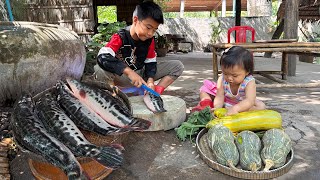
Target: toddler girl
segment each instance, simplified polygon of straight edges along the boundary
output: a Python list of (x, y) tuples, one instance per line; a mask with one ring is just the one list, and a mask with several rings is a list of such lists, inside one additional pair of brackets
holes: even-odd
[(260, 110), (265, 109), (265, 104), (261, 101), (256, 99), (256, 86), (255, 81), (253, 75), (252, 77), (254, 66), (252, 53), (242, 47), (238, 46), (233, 46), (227, 51), (223, 54), (221, 58), (220, 63), (222, 74), (218, 79), (217, 83), (208, 80), (204, 80), (204, 85), (200, 89), (200, 101), (198, 105), (192, 109), (192, 112), (201, 110), (208, 106), (212, 108), (219, 108), (224, 107), (228, 110), (226, 115), (230, 115), (245, 111), (254, 110)]

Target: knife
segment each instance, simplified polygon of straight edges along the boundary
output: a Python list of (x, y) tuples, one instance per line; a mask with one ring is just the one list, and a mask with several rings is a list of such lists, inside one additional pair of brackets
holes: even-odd
[(156, 96), (160, 97), (160, 94), (155, 91), (144, 84), (142, 84), (141, 87), (145, 90)]

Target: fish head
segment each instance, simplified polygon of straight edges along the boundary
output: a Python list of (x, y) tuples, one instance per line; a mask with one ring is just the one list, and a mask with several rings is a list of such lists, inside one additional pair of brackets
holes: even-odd
[(66, 84), (62, 81), (58, 81), (55, 86), (58, 91), (63, 94), (66, 92), (72, 93), (71, 88), (67, 85), (69, 84)]
[(77, 80), (70, 78), (66, 78), (67, 84), (73, 95), (74, 94), (75, 96), (79, 96), (84, 98), (86, 95), (85, 91), (84, 91), (82, 86)]
[(31, 107), (33, 110), (34, 106), (34, 103), (32, 97), (30, 93), (24, 93), (26, 92), (22, 93), (21, 97), (17, 100), (16, 104), (22, 107)]

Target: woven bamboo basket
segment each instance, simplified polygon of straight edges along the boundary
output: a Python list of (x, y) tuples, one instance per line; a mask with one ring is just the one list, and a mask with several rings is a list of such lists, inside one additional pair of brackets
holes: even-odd
[(216, 160), (211, 151), (210, 146), (209, 148), (207, 141), (206, 143), (207, 129), (205, 128), (198, 133), (196, 140), (197, 150), (200, 156), (206, 164), (210, 167), (214, 169), (230, 176), (231, 176), (244, 179), (269, 179), (278, 177), (286, 173), (290, 170), (293, 165), (293, 159), (294, 154), (292, 148), (287, 157), (286, 164), (283, 166), (266, 172), (262, 171), (258, 171), (254, 172), (245, 170), (241, 170), (240, 172), (237, 172), (226, 166), (219, 164)]
[[(32, 159), (29, 159), (28, 162), (30, 169), (34, 176), (37, 180), (68, 180), (67, 176), (65, 174), (61, 169), (50, 164), (46, 162), (41, 161)], [(112, 169), (109, 169), (103, 166), (99, 163), (97, 161), (93, 160), (90, 158), (78, 158), (78, 160), (83, 170), (91, 180), (101, 180), (109, 175), (112, 171)]]

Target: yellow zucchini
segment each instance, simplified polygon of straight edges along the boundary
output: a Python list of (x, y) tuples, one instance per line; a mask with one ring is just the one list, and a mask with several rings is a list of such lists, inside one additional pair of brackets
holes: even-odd
[(217, 124), (222, 124), (227, 127), (233, 132), (239, 132), (245, 130), (255, 131), (262, 130), (268, 130), (274, 128), (278, 128), (278, 129), (282, 128), (282, 121), (280, 113), (277, 112), (273, 110), (254, 110), (256, 111), (251, 111), (243, 112), (236, 114), (228, 116), (224, 116), (219, 118), (214, 119), (208, 122), (206, 126), (208, 128), (210, 128)]
[(215, 109), (214, 112), (214, 116), (218, 118), (225, 116), (226, 112), (227, 114), (227, 109), (225, 108), (217, 108), (219, 109)]

